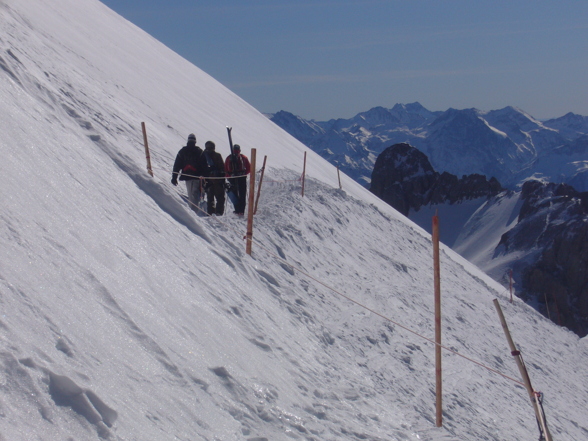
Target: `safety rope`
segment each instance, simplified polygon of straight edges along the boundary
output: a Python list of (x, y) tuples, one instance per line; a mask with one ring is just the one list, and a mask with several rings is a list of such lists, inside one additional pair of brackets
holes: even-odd
[[(515, 383), (524, 387), (524, 383), (513, 378), (470, 357), (466, 356), (427, 337), (399, 323), (367, 306), (362, 304), (356, 300), (341, 292), (284, 259), (270, 250), (262, 244), (254, 239), (243, 236), (243, 240), (249, 240), (257, 247), (262, 249), (275, 259), (287, 265), (296, 271), (300, 273), (336, 294), (354, 304), (379, 317), (403, 329), (412, 334), (445, 350), (450, 353), (462, 358), (483, 368), (491, 372), (501, 376)], [(220, 219), (218, 215), (213, 218), (222, 225), (236, 233), (237, 235), (241, 235), (242, 233)], [(197, 206), (195, 207), (208, 217), (213, 217), (204, 210)], [(188, 201), (189, 204), (194, 205), (192, 202)], [(175, 190), (181, 195), (178, 189)]]
[[(215, 179), (227, 179), (238, 178), (248, 176), (248, 174), (242, 175), (233, 176), (217, 177), (199, 176), (181, 173), (182, 177), (183, 176), (194, 178)], [(281, 183), (300, 182), (302, 178), (300, 177), (295, 179), (289, 180), (269, 180), (266, 178), (264, 178), (264, 183)], [(152, 170), (163, 171), (169, 173), (168, 169), (157, 167), (152, 167)], [(173, 172), (173, 170), (171, 175), (176, 174), (180, 177), (180, 172)]]
[[(178, 172), (173, 172), (172, 170), (172, 175), (183, 176), (192, 178), (197, 179), (228, 179), (244, 177), (248, 176), (248, 174), (232, 176), (224, 177), (217, 177), (201, 176), (182, 173)], [(154, 170), (163, 170), (165, 169), (157, 168), (151, 168)]]
[[(285, 264), (339, 296), (377, 316), (424, 340), (472, 363), (504, 378), (524, 387), (524, 383), (511, 377), (472, 358), (464, 355), (429, 338), (401, 324), (363, 304), (316, 278), (302, 269), (297, 267), (271, 251), (259, 242), (244, 235), (242, 240), (249, 240), (253, 244), (262, 249), (275, 259)], [(216, 221), (230, 230), (240, 235), (241, 233), (225, 222), (221, 221), (219, 217), (215, 216)], [(181, 175), (201, 179), (228, 179), (225, 177), (206, 177), (183, 174)], [(189, 204), (194, 206), (206, 216), (211, 217), (205, 210), (188, 200)], [(299, 182), (303, 179), (301, 175), (298, 179), (292, 180), (278, 181), (266, 180), (266, 182)], [(152, 169), (168, 172), (168, 169), (158, 168)], [(183, 196), (180, 192), (176, 188), (177, 193)], [(235, 177), (242, 177), (247, 175), (241, 176), (232, 176)]]
[(345, 294), (332, 287), (292, 264), (274, 253), (253, 239), (249, 239), (258, 247), (265, 251), (273, 257), (331, 291), (360, 307), (385, 320), (439, 347), (449, 352), (473, 363), (520, 385), (523, 386), (525, 384), (505, 374), (478, 361), (464, 355), (435, 341), (432, 339), (422, 335), (415, 331), (364, 305)]
[[(213, 216), (196, 204), (189, 200), (187, 196), (182, 193), (178, 188), (174, 188), (177, 194), (181, 196), (186, 202), (204, 215), (206, 215), (202, 217), (214, 218), (217, 222), (236, 233), (237, 235), (241, 235), (242, 233), (234, 228), (229, 224), (222, 221), (219, 216)], [(162, 181), (163, 184), (167, 186), (169, 183)], [(201, 192), (201, 202), (203, 199), (203, 192)], [(200, 177), (202, 180), (207, 178)]]
[(298, 179), (288, 180), (270, 180), (264, 179), (264, 183), (284, 183), (301, 182), (301, 178), (296, 178)]

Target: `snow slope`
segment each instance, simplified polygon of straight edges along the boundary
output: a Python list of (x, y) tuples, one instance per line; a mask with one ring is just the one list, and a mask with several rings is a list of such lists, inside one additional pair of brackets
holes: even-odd
[[(334, 167), (308, 151), (308, 179), (302, 199), (299, 181), (305, 147), (213, 79), (95, 0), (0, 0), (0, 175), (2, 179), (0, 237), (0, 439), (5, 440), (343, 440), (501, 440), (537, 438), (537, 427), (491, 301), (500, 298), (515, 339), (523, 352), (535, 387), (545, 393), (545, 409), (554, 439), (588, 439), (588, 343), (548, 322), (523, 303), (507, 304), (504, 289), (449, 249), (443, 248), (444, 344), (454, 352), (444, 351), (444, 428), (434, 428), (434, 347), (427, 339), (433, 336), (431, 246), (427, 234), (344, 175), (340, 191)], [(234, 138), (246, 151), (256, 146), (258, 158), (268, 155), (268, 167), (255, 225), (253, 256), (244, 254), (244, 220), (227, 216), (219, 219), (194, 216), (182, 197), (183, 188), (169, 185), (171, 162), (190, 132), (195, 132), (200, 145), (211, 138), (223, 152), (227, 125), (232, 125)], [(155, 177), (147, 176), (139, 122), (147, 122)]]
[(437, 213), (440, 219), (440, 238), (443, 243), (496, 280), (502, 280), (514, 263), (538, 250), (529, 250), (526, 254), (512, 252), (503, 256), (497, 256), (496, 251), (497, 246), (500, 242), (502, 235), (511, 229), (516, 225), (521, 204), (520, 197), (520, 192), (504, 192), (492, 198), (480, 198), (461, 202), (457, 204), (436, 204), (423, 207), (418, 211), (409, 213), (409, 218), (428, 232), (432, 231), (431, 218)]
[(520, 256), (511, 253), (499, 259), (495, 254), (497, 246), (500, 242), (501, 236), (516, 225), (521, 206), (520, 193), (509, 192), (500, 195), (485, 202), (466, 223), (456, 240), (453, 249), (469, 261), (475, 264), (496, 280), (500, 279)]

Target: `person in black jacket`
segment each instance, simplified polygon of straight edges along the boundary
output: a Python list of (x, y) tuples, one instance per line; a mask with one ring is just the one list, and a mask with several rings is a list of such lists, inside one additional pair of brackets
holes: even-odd
[(207, 163), (207, 170), (206, 175), (210, 179), (206, 179), (207, 211), (209, 215), (215, 214), (219, 216), (224, 214), (225, 200), (225, 179), (224, 161), (221, 154), (215, 151), (215, 143), (208, 140), (205, 144), (205, 149), (203, 154)]
[(201, 214), (199, 209), (198, 209), (202, 193), (203, 182), (202, 177), (207, 169), (206, 161), (202, 153), (202, 149), (196, 145), (196, 135), (190, 134), (187, 140), (187, 145), (180, 149), (176, 157), (174, 164), (171, 182), (174, 186), (178, 186), (178, 179), (186, 182), (186, 186), (191, 208), (197, 213)]

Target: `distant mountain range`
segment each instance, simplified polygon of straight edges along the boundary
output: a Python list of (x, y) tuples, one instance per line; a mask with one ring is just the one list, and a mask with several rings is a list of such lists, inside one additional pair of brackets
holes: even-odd
[(417, 102), (410, 104), (396, 104), (393, 108), (376, 107), (348, 119), (334, 119), (324, 122), (303, 119), (284, 110), (269, 116), (272, 121), (356, 180), (368, 187), (376, 159), (385, 148), (398, 143), (408, 143), (426, 154), (432, 166), (439, 172), (448, 172), (458, 176), (474, 173), (496, 178), (505, 188), (516, 189), (527, 178), (532, 177), (549, 182), (566, 183), (581, 191), (588, 191), (588, 117), (569, 113), (559, 118), (543, 121), (538, 120), (521, 110), (510, 106), (499, 110), (485, 111), (474, 109), (430, 111)]

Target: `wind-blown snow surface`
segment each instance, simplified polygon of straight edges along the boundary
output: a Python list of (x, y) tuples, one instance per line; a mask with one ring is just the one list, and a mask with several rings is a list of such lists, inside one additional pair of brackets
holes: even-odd
[[(2, 179), (0, 236), (2, 251), (0, 258), (0, 439), (5, 440), (244, 440), (312, 439), (317, 440), (482, 440), (537, 439), (537, 428), (525, 390), (516, 383), (448, 351), (444, 356), (444, 428), (434, 428), (434, 347), (402, 326), (429, 338), (433, 335), (431, 245), (425, 233), (345, 176), (339, 191), (334, 168), (308, 151), (308, 181), (303, 199), (297, 182), (305, 148), (220, 84), (94, 0), (4, 0), (0, 2), (0, 175)], [(491, 301), (499, 297), (515, 339), (522, 350), (535, 388), (544, 392), (547, 417), (554, 439), (588, 439), (588, 342), (557, 327), (520, 302), (507, 303), (504, 289), (450, 250), (442, 248), (444, 345), (516, 380), (518, 375)], [(234, 126), (234, 139), (246, 149), (257, 147), (259, 159), (267, 154), (269, 166), (255, 223), (253, 256), (244, 254), (245, 220), (226, 216), (220, 219), (196, 217), (169, 181), (172, 159), (191, 131), (196, 133), (200, 144), (211, 138), (223, 152), (226, 124)], [(156, 178), (147, 176), (139, 122), (147, 121)]]

